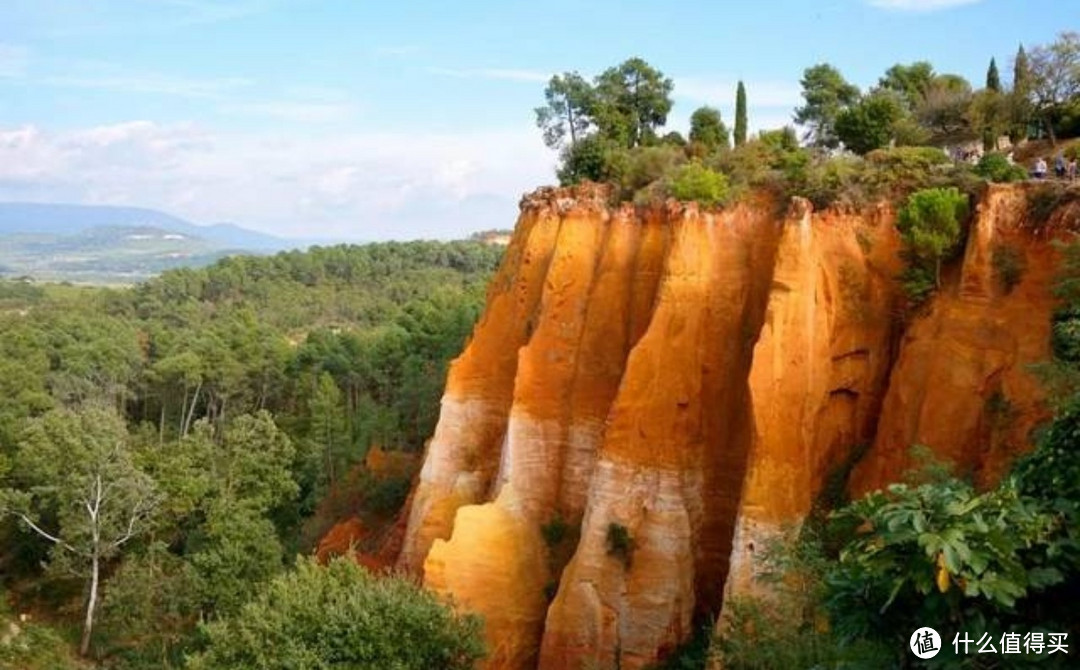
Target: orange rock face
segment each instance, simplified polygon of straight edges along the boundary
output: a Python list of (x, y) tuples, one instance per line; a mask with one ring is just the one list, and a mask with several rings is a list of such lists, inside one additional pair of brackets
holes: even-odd
[[(926, 314), (903, 324), (894, 213), (885, 207), (862, 213), (815, 212), (797, 199), (785, 213), (767, 199), (749, 201), (717, 213), (674, 203), (641, 209), (608, 206), (606, 191), (594, 185), (570, 189), (542, 189), (522, 201), (522, 215), (471, 341), (450, 371), (440, 419), (411, 499), (398, 567), (422, 575), (426, 585), (485, 617), (489, 669), (644, 668), (677, 648), (705, 615), (717, 615), (725, 596), (750, 591), (754, 550), (786, 524), (797, 523), (851, 480), (853, 491), (864, 491), (902, 476), (911, 443), (920, 443), (991, 482), (1028, 443), (1027, 431), (1046, 414), (1026, 365), (1046, 358), (1055, 252), (1046, 238), (1024, 228), (1025, 194), (1021, 187), (994, 187), (980, 203), (964, 253)], [(1028, 268), (1018, 286), (1005, 291), (991, 261), (1002, 244), (1017, 248)]]

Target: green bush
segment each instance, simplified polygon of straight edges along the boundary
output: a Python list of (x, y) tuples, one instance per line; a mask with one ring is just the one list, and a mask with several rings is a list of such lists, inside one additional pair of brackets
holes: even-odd
[(682, 164), (686, 162), (685, 153), (678, 147), (667, 145), (660, 145), (631, 150), (623, 149), (612, 153), (609, 158), (609, 168), (610, 178), (617, 188), (617, 200), (622, 201), (630, 200), (653, 184), (661, 181), (670, 175)]
[(725, 204), (730, 197), (731, 191), (727, 177), (723, 174), (706, 167), (699, 162), (693, 162), (680, 167), (673, 175), (668, 186), (668, 191), (672, 197), (685, 201), (695, 201), (705, 207), (714, 207)]
[(551, 549), (556, 547), (562, 543), (567, 537), (571, 527), (561, 515), (556, 515), (548, 523), (541, 525), (541, 533), (548, 548)]
[(613, 522), (608, 525), (606, 539), (609, 555), (619, 558), (624, 564), (628, 569), (632, 560), (632, 555), (636, 545), (627, 528), (620, 524)]
[(602, 182), (608, 179), (610, 172), (610, 163), (614, 146), (597, 135), (592, 135), (581, 139), (574, 144), (566, 147), (563, 152), (561, 166), (556, 173), (562, 185), (571, 185), (588, 180), (596, 182)]
[(471, 670), (484, 653), (481, 621), (472, 615), (457, 615), (433, 594), (400, 577), (374, 577), (350, 557), (341, 557), (322, 567), (313, 558), (299, 559), (295, 571), (275, 579), (234, 617), (203, 626), (208, 642), (206, 651), (189, 659), (188, 667), (194, 670), (231, 670), (237, 668), (260, 668), (266, 670), (343, 667), (361, 670), (426, 670), (433, 667), (448, 670)]
[(1008, 245), (998, 245), (993, 248), (991, 261), (995, 276), (1004, 293), (1009, 294), (1019, 283), (1026, 268), (1026, 263), (1022, 252), (1014, 246)]
[(1008, 183), (1027, 179), (1027, 172), (1022, 166), (1010, 163), (1006, 156), (1000, 153), (992, 152), (983, 155), (974, 169), (975, 174), (992, 182)]
[(868, 184), (878, 189), (881, 194), (907, 193), (933, 184), (938, 177), (945, 177), (955, 169), (951, 160), (942, 150), (930, 147), (897, 147), (872, 151), (865, 156), (868, 170), (867, 179)]

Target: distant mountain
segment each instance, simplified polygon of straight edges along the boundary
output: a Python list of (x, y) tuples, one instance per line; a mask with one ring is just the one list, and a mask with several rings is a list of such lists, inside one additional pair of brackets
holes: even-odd
[(198, 225), (172, 215), (152, 209), (133, 207), (8, 202), (0, 204), (0, 236), (18, 233), (69, 235), (100, 227), (150, 227), (203, 239), (219, 248), (250, 251), (278, 251), (306, 245), (302, 243), (246, 229), (231, 223), (219, 223), (212, 225)]
[(50, 280), (66, 280), (96, 283), (128, 283), (144, 279), (171, 268), (203, 266), (227, 255), (242, 253), (268, 253), (307, 245), (303, 243), (253, 231), (228, 223), (201, 226), (156, 210), (128, 207), (65, 205), (26, 203), (0, 203), (0, 275), (25, 276)]

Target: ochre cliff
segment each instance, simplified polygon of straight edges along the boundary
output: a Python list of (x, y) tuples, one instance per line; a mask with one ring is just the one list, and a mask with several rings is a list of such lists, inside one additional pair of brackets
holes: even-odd
[[(848, 485), (856, 493), (894, 481), (910, 464), (909, 445), (922, 444), (984, 481), (992, 481), (1029, 442), (1028, 432), (1046, 415), (1028, 365), (1046, 359), (1055, 253), (1046, 231), (1068, 225), (1027, 228), (1025, 187), (991, 187), (976, 208), (963, 255), (947, 273), (944, 287), (922, 315), (905, 315), (897, 281), (899, 241), (888, 206), (861, 212), (815, 212), (801, 199), (784, 209), (763, 196), (714, 213), (686, 204), (610, 207), (605, 189), (589, 185), (571, 189), (542, 189), (524, 199), (520, 219), (471, 341), (450, 371), (439, 420), (408, 509), (398, 565), (485, 619), (490, 669), (644, 668), (672, 651), (729, 595), (750, 590), (754, 547)], [(992, 255), (1003, 245), (1020, 253), (1026, 268), (1018, 285), (1007, 291), (994, 273)]]

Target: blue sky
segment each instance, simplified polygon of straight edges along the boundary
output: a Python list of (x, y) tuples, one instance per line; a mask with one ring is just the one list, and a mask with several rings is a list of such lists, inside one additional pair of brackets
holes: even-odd
[(755, 2), (559, 0), (540, 2), (309, 0), (4, 0), (0, 10), (0, 199), (134, 205), (158, 208), (201, 222), (227, 221), (286, 236), (376, 239), (462, 236), (473, 230), (512, 226), (521, 193), (553, 180), (554, 154), (543, 146), (532, 116), (547, 79), (554, 73), (573, 69), (590, 76), (631, 56), (641, 56), (675, 80), (675, 107), (667, 125), (683, 132), (691, 110), (704, 103), (719, 106), (729, 122), (736, 81), (747, 81), (752, 129), (782, 126), (800, 101), (798, 81), (805, 66), (830, 61), (861, 88), (871, 85), (891, 64), (923, 59), (981, 85), (990, 56), (996, 56), (1006, 80), (1016, 45), (1045, 43), (1080, 22), (1080, 3), (1070, 0), (1031, 4), (1023, 0), (765, 0)]

